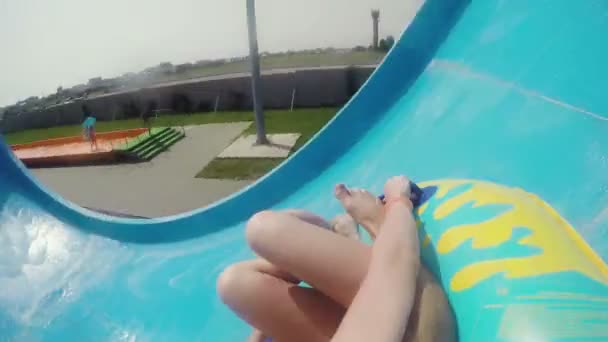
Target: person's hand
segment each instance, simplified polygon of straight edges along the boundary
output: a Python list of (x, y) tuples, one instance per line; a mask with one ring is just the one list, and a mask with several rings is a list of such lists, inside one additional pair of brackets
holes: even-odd
[(396, 176), (388, 179), (384, 187), (384, 198), (386, 203), (393, 201), (399, 200), (403, 198), (409, 201), (411, 192), (410, 183), (409, 179), (405, 176)]

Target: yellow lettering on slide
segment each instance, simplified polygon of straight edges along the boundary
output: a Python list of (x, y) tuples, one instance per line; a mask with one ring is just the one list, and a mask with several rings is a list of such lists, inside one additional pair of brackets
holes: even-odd
[[(436, 202), (432, 221), (440, 221), (463, 206), (472, 204), (472, 213), (486, 205), (505, 205), (508, 209), (485, 221), (477, 223), (462, 223), (448, 228), (442, 232), (437, 241), (437, 253), (442, 254), (450, 253), (467, 241), (471, 241), (471, 263), (456, 272), (451, 280), (451, 288), (455, 291), (465, 290), (494, 275), (501, 273), (507, 278), (523, 278), (568, 271), (578, 272), (597, 281), (608, 285), (608, 267), (568, 222), (559, 215), (552, 207), (536, 196), (516, 188), (510, 188), (492, 183), (461, 180), (444, 181), (421, 183), (421, 186), (436, 185), (438, 189), (432, 201)], [(499, 248), (508, 243), (531, 247), (528, 255), (509, 255), (506, 248)], [(493, 259), (475, 260), (475, 249), (497, 249)], [(468, 184), (472, 186), (462, 193), (446, 198), (446, 194), (455, 187)], [(529, 233), (520, 238), (514, 238), (513, 233), (516, 228), (528, 229)]]

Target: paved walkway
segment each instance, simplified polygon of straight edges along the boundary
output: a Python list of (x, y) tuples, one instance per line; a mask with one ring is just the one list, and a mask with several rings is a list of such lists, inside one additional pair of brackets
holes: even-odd
[(149, 162), (121, 165), (35, 169), (31, 170), (43, 183), (69, 200), (83, 206), (149, 217), (157, 217), (180, 213), (205, 206), (238, 190), (250, 183), (249, 181), (231, 181), (194, 178), (197, 173), (237, 137), (251, 123), (231, 123), (229, 124), (214, 124), (186, 127), (186, 137)]

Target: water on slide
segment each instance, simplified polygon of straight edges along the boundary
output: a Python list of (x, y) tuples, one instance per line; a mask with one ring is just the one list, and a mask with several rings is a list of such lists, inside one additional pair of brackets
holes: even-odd
[(329, 217), (341, 210), (332, 196), (332, 187), (337, 181), (379, 192), (385, 179), (394, 174), (408, 174), (415, 180), (450, 178), (476, 178), (521, 187), (544, 198), (563, 215), (604, 259), (608, 256), (606, 229), (608, 222), (608, 104), (604, 86), (608, 76), (608, 50), (603, 38), (608, 31), (608, 3), (598, 0), (504, 0), (427, 0), (385, 61), (359, 93), (314, 140), (273, 173), (247, 189), (212, 206), (178, 216), (152, 220), (130, 220), (93, 213), (65, 201), (36, 182), (2, 143), (0, 153), (0, 340), (25, 341), (113, 340), (235, 341), (244, 339), (250, 329), (223, 306), (215, 292), (215, 280), (225, 266), (252, 256), (243, 238), (243, 223), (249, 215), (263, 208), (303, 208)]

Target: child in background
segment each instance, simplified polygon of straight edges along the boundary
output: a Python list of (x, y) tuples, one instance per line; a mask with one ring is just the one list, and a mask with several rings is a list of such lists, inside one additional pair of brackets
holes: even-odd
[(95, 131), (96, 118), (91, 114), (85, 104), (82, 108), (84, 120), (82, 124), (83, 130), (83, 135), (84, 139), (89, 141), (91, 145), (91, 150), (97, 150), (98, 148), (96, 137), (96, 129)]

